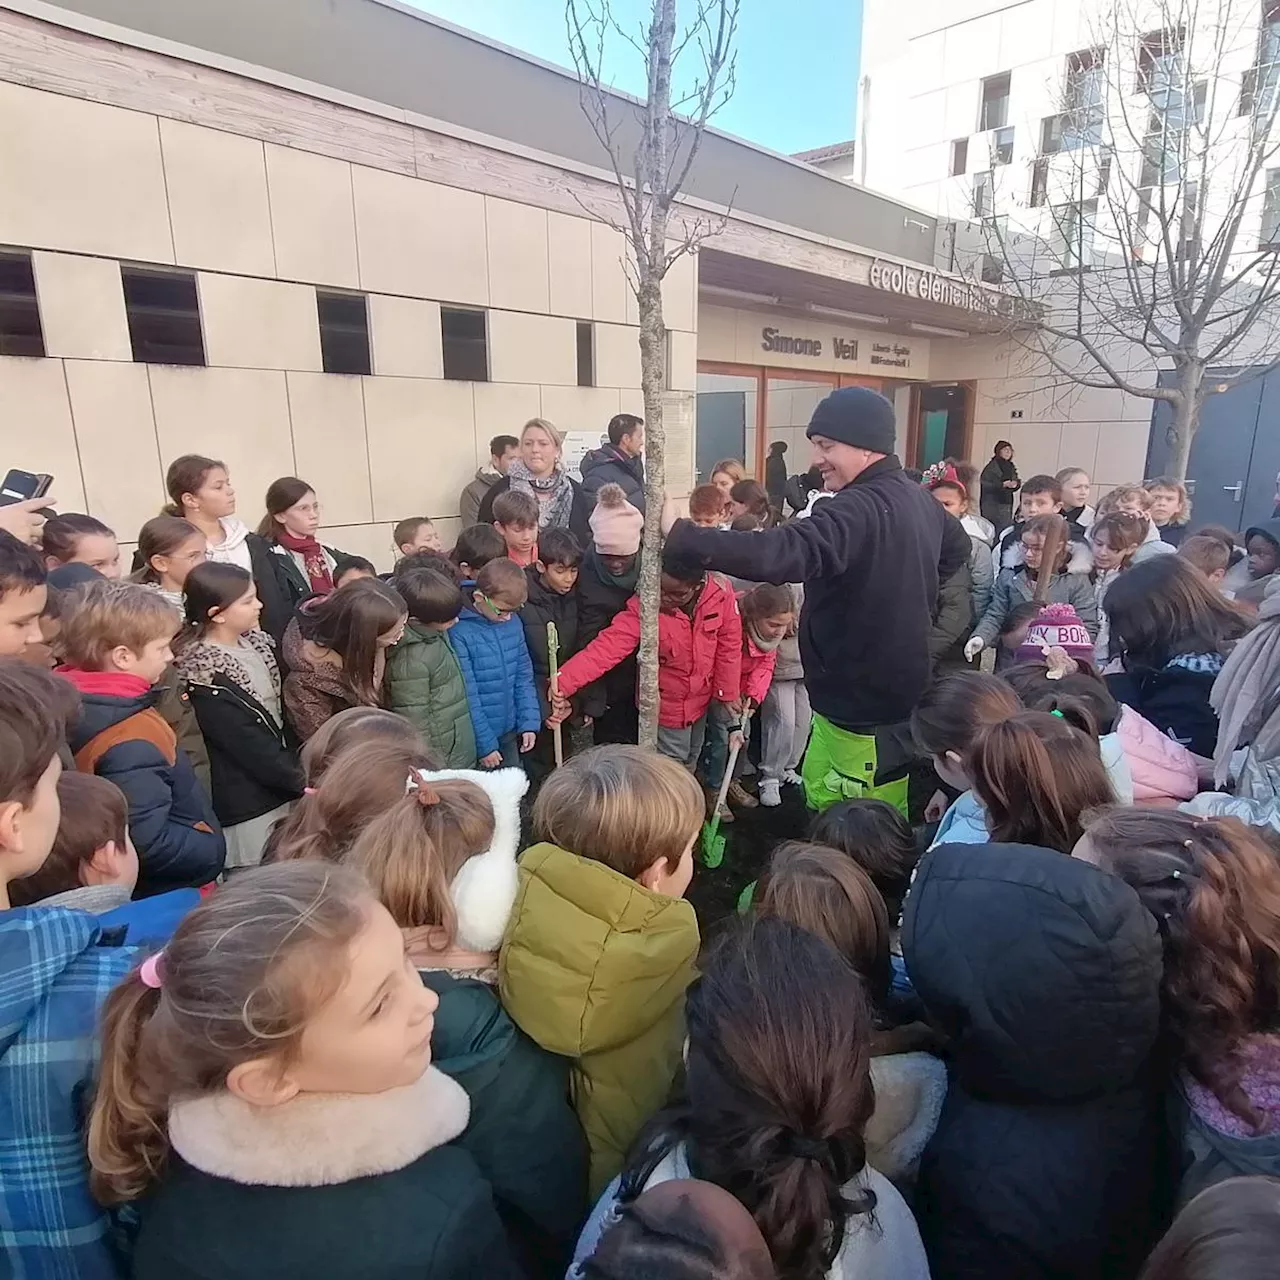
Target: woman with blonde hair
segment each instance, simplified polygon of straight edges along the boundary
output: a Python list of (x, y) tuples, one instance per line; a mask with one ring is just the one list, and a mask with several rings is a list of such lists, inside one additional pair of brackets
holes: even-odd
[(493, 502), (499, 495), (508, 491), (521, 491), (531, 494), (538, 502), (538, 528), (558, 527), (569, 529), (584, 548), (592, 543), (588, 521), (592, 505), (590, 497), (565, 470), (562, 459), (563, 433), (545, 418), (533, 418), (526, 423), (520, 434), (520, 457), (511, 464), (505, 477), (490, 487), (480, 505), (478, 520), (483, 524), (493, 523)]

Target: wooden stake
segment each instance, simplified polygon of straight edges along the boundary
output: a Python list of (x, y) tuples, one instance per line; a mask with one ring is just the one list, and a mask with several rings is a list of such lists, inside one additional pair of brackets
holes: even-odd
[[(552, 621), (547, 622), (547, 641), (551, 689), (556, 689), (558, 678), (558, 652), (559, 644), (556, 624)], [(555, 763), (557, 768), (563, 764), (562, 726), (558, 721), (552, 727)]]

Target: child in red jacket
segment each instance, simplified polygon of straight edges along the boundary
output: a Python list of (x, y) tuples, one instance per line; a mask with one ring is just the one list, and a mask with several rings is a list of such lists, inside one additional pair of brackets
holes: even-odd
[[(659, 752), (693, 770), (703, 747), (709, 705), (737, 703), (741, 693), (742, 624), (733, 590), (720, 575), (708, 575), (694, 557), (664, 555), (659, 620)], [(555, 711), (561, 718), (569, 713), (568, 699), (581, 688), (604, 675), (637, 650), (640, 638), (639, 599), (634, 595), (610, 625), (560, 669)]]
[[(739, 736), (744, 749), (749, 735), (749, 715), (760, 707), (772, 683), (780, 645), (794, 624), (794, 600), (789, 587), (761, 583), (741, 596), (742, 638), (741, 697), (733, 704), (713, 706), (709, 714), (705, 749), (701, 765), (709, 805), (713, 802), (723, 779), (729, 748)], [(741, 751), (734, 780), (728, 791), (727, 800), (738, 807), (755, 808), (759, 802), (736, 781), (744, 759)], [(733, 815), (727, 805), (720, 810), (721, 821), (733, 821)]]

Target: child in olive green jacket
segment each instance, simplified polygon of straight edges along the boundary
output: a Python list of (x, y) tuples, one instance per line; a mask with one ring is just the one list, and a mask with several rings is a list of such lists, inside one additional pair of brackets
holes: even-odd
[(693, 777), (676, 763), (634, 746), (605, 746), (577, 756), (550, 776), (539, 795), (532, 815), (539, 842), (520, 859), (518, 893), (499, 960), (499, 984), (503, 1005), (521, 1028), (543, 1048), (572, 1060), (571, 1081), (574, 1103), (589, 1143), (591, 1192), (595, 1196), (619, 1172), (626, 1151), (645, 1122), (665, 1103), (680, 1062), (684, 1033), (684, 994), (692, 979), (700, 940), (695, 913), (683, 897), (693, 875), (692, 847), (705, 815), (703, 797)]

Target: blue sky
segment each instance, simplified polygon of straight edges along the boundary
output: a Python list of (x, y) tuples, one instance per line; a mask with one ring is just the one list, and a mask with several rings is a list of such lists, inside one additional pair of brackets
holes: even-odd
[[(782, 152), (794, 152), (853, 138), (862, 0), (743, 0), (739, 25), (736, 93), (712, 122), (721, 129)], [(415, 7), (556, 64), (570, 66), (563, 0), (406, 0)], [(616, 87), (636, 93), (644, 87), (635, 56), (616, 36), (606, 64)], [(629, 29), (638, 29), (652, 8), (648, 0), (611, 0), (615, 14)], [(693, 0), (681, 0), (681, 11), (691, 12)]]

